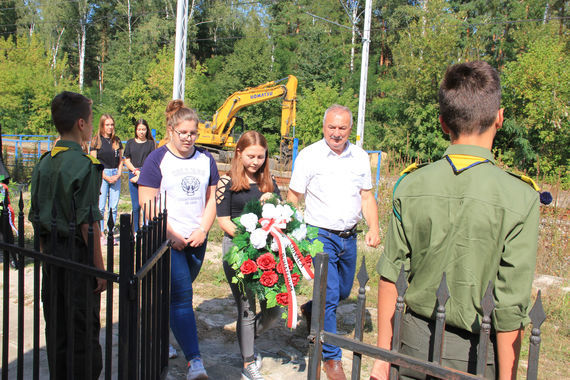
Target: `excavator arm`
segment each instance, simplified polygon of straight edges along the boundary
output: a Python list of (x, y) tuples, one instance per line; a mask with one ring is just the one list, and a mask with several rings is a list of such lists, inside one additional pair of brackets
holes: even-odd
[[(199, 136), (196, 143), (207, 145), (219, 148), (233, 148), (235, 144), (234, 138), (230, 135), (235, 123), (235, 117), (239, 110), (248, 106), (281, 97), (283, 98), (282, 104), (281, 133), (283, 147), (283, 140), (292, 141), (292, 137), (289, 136), (291, 132), (291, 127), (295, 127), (296, 113), (296, 102), (297, 78), (290, 74), (288, 77), (236, 92), (226, 99), (222, 105), (216, 112), (211, 122), (208, 121), (199, 123)], [(289, 79), (285, 85), (279, 83), (287, 79)], [(293, 143), (287, 142), (287, 147)]]

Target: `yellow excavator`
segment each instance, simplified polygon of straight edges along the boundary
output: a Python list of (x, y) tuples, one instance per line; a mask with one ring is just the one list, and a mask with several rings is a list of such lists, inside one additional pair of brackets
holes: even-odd
[[(245, 107), (272, 99), (282, 97), (281, 135), (280, 152), (282, 162), (287, 163), (291, 158), (293, 139), (291, 129), (295, 127), (296, 119), (296, 104), (297, 78), (290, 74), (288, 77), (245, 89), (234, 93), (226, 99), (222, 106), (217, 110), (211, 121), (200, 121), (198, 126), (199, 136), (196, 140), (196, 144), (220, 150), (230, 150), (234, 148), (239, 137), (233, 138), (232, 130), (240, 118), (235, 117), (239, 110)], [(279, 83), (287, 80), (286, 84)]]

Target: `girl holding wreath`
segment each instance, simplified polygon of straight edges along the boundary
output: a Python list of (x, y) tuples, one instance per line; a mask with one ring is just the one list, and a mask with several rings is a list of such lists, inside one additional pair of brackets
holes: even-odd
[[(236, 226), (231, 220), (241, 215), (244, 207), (250, 200), (259, 199), (263, 202), (271, 197), (273, 193), (280, 197), (278, 186), (269, 173), (267, 142), (263, 135), (256, 131), (248, 131), (241, 136), (237, 143), (229, 174), (220, 178), (216, 191), (217, 215), (219, 224), (224, 233), (222, 248), (224, 255), (232, 248), (232, 238), (236, 231)], [(223, 264), (225, 274), (236, 302), (238, 315), (236, 331), (239, 345), (243, 360), (242, 379), (263, 380), (259, 371), (261, 366), (261, 355), (254, 353), (254, 339), (271, 326), (280, 318), (282, 312), (279, 307), (267, 308), (265, 300), (260, 302), (261, 312), (256, 315), (256, 301), (254, 293), (249, 290), (239, 288), (237, 284), (231, 282), (236, 273), (225, 260)]]

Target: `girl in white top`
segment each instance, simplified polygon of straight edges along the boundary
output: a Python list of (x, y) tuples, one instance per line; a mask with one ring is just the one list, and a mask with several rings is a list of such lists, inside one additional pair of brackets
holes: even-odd
[(168, 215), (167, 228), (167, 236), (171, 241), (171, 297), (170, 320), (171, 328), (189, 363), (187, 380), (208, 379), (200, 355), (195, 318), (192, 303), (192, 284), (199, 272), (206, 250), (207, 234), (214, 221), (216, 210), (214, 195), (219, 176), (215, 161), (209, 152), (194, 146), (198, 133), (198, 118), (195, 111), (186, 107), (182, 100), (173, 100), (168, 105), (166, 111), (167, 136), (168, 142), (151, 153), (144, 162), (138, 182), (139, 186), (139, 197), (141, 208), (147, 203), (147, 216), (149, 211), (148, 202), (154, 200), (160, 191), (162, 199), (166, 199)]

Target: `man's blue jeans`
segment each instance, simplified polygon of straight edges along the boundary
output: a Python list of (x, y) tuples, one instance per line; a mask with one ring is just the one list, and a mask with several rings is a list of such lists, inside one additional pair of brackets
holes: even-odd
[(200, 356), (196, 323), (193, 307), (193, 293), (192, 284), (199, 272), (202, 265), (206, 249), (206, 240), (203, 245), (195, 248), (187, 247), (182, 251), (171, 249), (171, 297), (170, 320), (171, 328), (175, 336), (183, 351), (187, 361)]
[[(333, 333), (337, 333), (337, 328), (336, 311), (340, 300), (346, 299), (350, 294), (354, 279), (356, 267), (357, 251), (357, 237), (354, 235), (348, 238), (342, 238), (337, 235), (320, 228), (317, 239), (323, 243), (323, 251), (328, 254), (329, 258), (324, 321), (324, 330)], [(323, 360), (340, 360), (342, 356), (342, 350), (337, 346), (327, 344), (323, 344)]]
[(136, 234), (139, 228), (140, 218), (140, 209), (138, 191), (138, 185), (135, 183), (131, 183), (130, 179), (135, 176), (130, 172), (129, 173), (129, 188), (131, 199), (132, 206), (133, 224), (133, 230)]
[[(113, 184), (109, 184), (109, 182), (102, 180), (100, 197), (99, 200), (99, 207), (101, 214), (104, 217), (101, 221), (101, 231), (104, 231), (109, 217), (105, 218), (105, 210), (107, 202), (107, 198), (109, 198), (109, 209), (112, 209), (113, 220), (116, 226), (117, 220), (117, 209), (119, 201), (121, 186), (121, 180), (120, 178)], [(103, 173), (107, 176), (112, 176), (118, 174), (118, 167), (113, 169), (104, 169)]]

